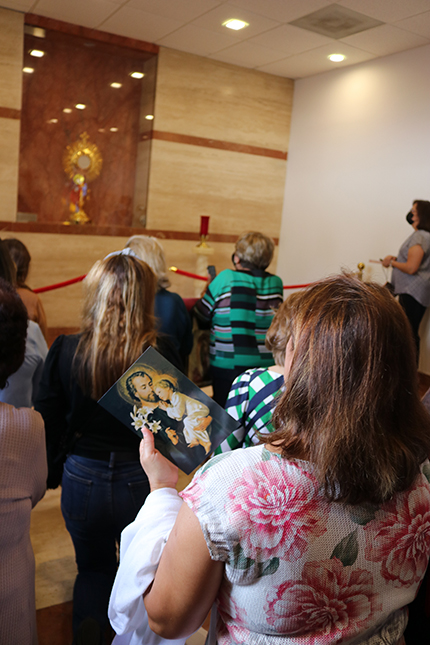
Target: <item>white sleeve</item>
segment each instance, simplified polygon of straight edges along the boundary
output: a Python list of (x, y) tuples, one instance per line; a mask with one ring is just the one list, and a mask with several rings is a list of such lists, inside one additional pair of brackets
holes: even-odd
[[(164, 643), (171, 645), (183, 645), (187, 638), (167, 641), (153, 633), (149, 628), (147, 615), (143, 600), (143, 594), (153, 580), (163, 550), (180, 508), (183, 502), (175, 489), (165, 488), (150, 493), (134, 522), (125, 528), (121, 535), (120, 552), (120, 563), (113, 586), (109, 604), (108, 614), (112, 626), (118, 636), (116, 640), (117, 645), (124, 643), (135, 645), (143, 643), (147, 645), (160, 645)], [(122, 639), (121, 635), (130, 634), (130, 638)]]

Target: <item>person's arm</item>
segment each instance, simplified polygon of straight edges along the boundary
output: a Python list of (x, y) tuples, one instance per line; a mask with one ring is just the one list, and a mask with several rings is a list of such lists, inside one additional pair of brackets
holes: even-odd
[[(191, 634), (200, 627), (209, 612), (217, 594), (223, 576), (224, 566), (222, 562), (211, 560), (201, 527), (197, 518), (187, 505), (183, 504), (164, 550), (153, 584), (144, 596), (144, 601), (148, 616), (150, 628), (157, 634), (165, 638), (177, 638)], [(143, 427), (143, 440), (140, 447), (141, 463), (148, 476), (151, 486), (151, 491), (161, 488), (175, 488), (178, 470), (155, 449), (153, 434)]]
[(398, 262), (395, 256), (387, 255), (382, 262), (382, 265), (386, 268), (391, 267), (396, 268), (405, 273), (411, 275), (416, 274), (422, 262), (424, 255), (424, 251), (421, 245), (417, 244), (409, 248), (406, 262)]

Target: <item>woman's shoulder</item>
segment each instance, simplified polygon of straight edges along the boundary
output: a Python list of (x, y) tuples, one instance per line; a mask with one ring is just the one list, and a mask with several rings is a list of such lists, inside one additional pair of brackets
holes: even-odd
[[(0, 405), (0, 426), (3, 428), (7, 427), (14, 435), (15, 437), (19, 436), (20, 432), (29, 437), (36, 433), (36, 435), (44, 436), (44, 425), (42, 417), (38, 412), (33, 409), (25, 407), (17, 408), (7, 403), (2, 402)], [(31, 431), (32, 435), (28, 435), (29, 431)]]

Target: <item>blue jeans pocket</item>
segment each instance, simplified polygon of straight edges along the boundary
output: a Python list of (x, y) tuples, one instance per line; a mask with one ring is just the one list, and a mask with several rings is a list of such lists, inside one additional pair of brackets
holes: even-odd
[(141, 481), (129, 482), (128, 486), (133, 503), (135, 508), (136, 514), (140, 510), (144, 503), (150, 491), (149, 481), (146, 478), (146, 481)]
[(87, 519), (88, 508), (92, 485), (92, 481), (76, 475), (69, 470), (66, 463), (64, 469), (62, 485), (61, 508), (64, 517), (73, 520), (80, 520), (82, 521)]

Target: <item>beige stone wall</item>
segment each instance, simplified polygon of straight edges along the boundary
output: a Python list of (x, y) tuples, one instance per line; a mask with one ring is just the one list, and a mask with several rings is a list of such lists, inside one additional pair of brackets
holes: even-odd
[[(198, 231), (201, 214), (211, 216), (209, 232), (239, 234), (245, 230), (260, 229), (263, 224), (270, 235), (279, 236), (287, 162), (269, 155), (274, 151), (288, 152), (288, 145), (294, 81), (161, 47), (158, 62), (154, 130), (182, 136), (180, 141), (152, 140), (147, 223), (148, 228), (162, 228), (174, 230)], [(186, 142), (188, 136), (225, 142), (225, 150)], [(268, 157), (247, 149), (253, 146), (266, 149)], [(230, 144), (243, 146), (244, 151), (232, 150)]]
[[(65, 281), (87, 273), (95, 261), (116, 250), (123, 248), (128, 238), (124, 237), (30, 233), (7, 233), (2, 234), (2, 239), (15, 237), (21, 240), (28, 248), (32, 258), (28, 280), (28, 284), (33, 288), (45, 286)], [(232, 244), (209, 244), (214, 251), (213, 255), (204, 256), (203, 262), (195, 251), (197, 243), (190, 241), (161, 240), (169, 266), (175, 266), (195, 274), (208, 264), (215, 264), (218, 271), (231, 266)], [(80, 318), (82, 283), (40, 294), (46, 313), (49, 327), (78, 327)], [(173, 273), (169, 273), (172, 284), (171, 289), (179, 293), (184, 297), (195, 297), (199, 295), (205, 283)], [(270, 268), (276, 267), (276, 257)]]
[(23, 35), (23, 14), (0, 8), (0, 196), (0, 220), (15, 221), (16, 217), (18, 186), (18, 169), (20, 124), (19, 113), (21, 107), (22, 85)]

